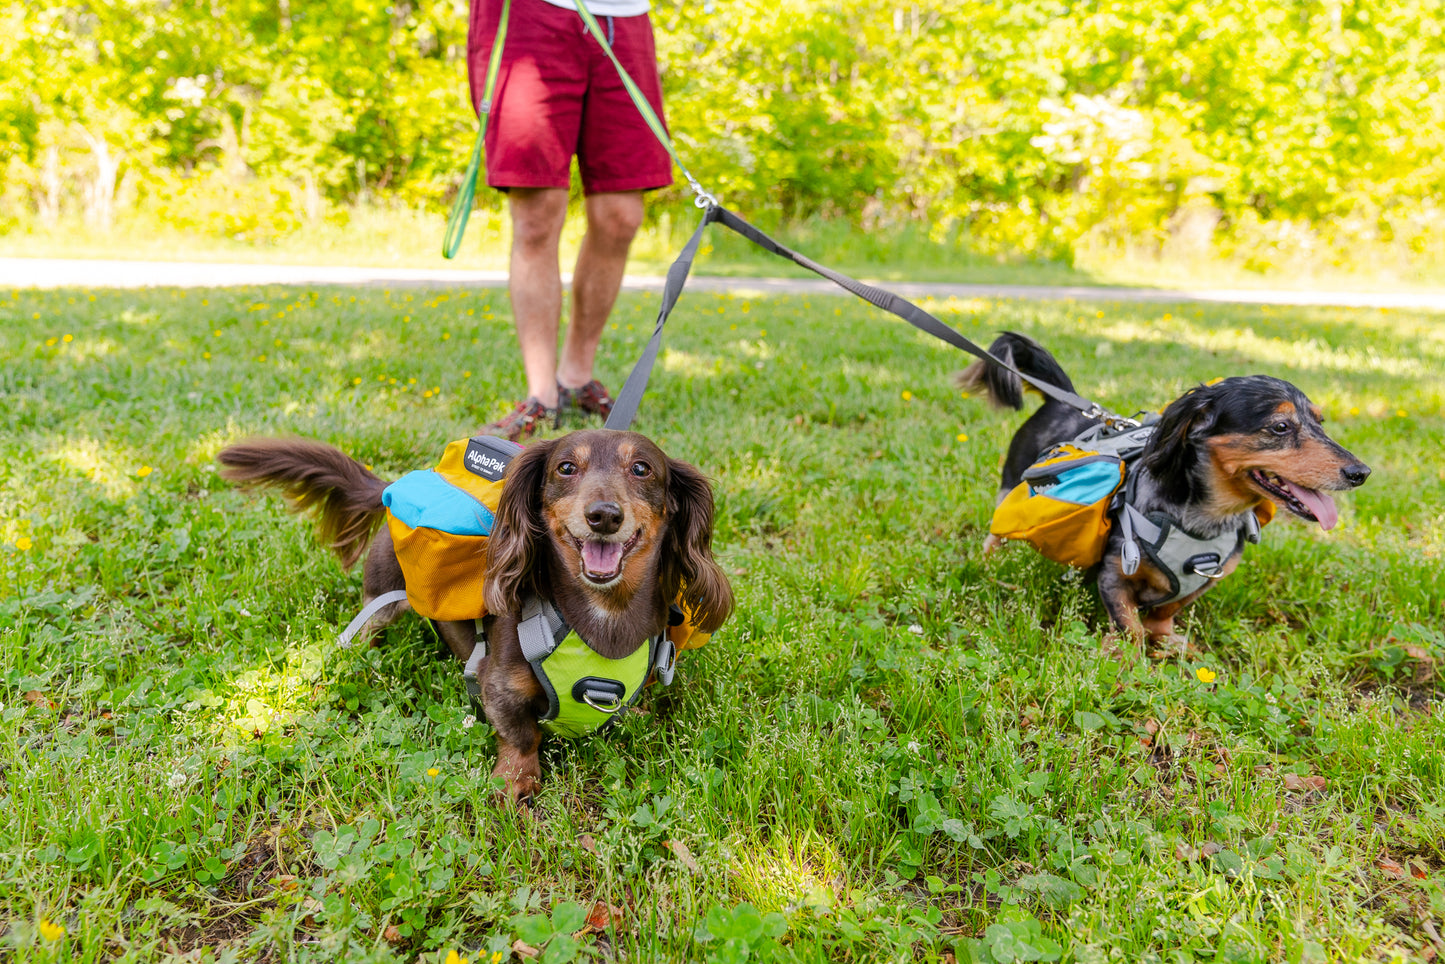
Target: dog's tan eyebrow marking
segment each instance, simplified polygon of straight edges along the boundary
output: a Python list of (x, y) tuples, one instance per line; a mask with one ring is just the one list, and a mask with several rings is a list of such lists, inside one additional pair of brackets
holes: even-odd
[(1274, 415), (1290, 418), (1297, 416), (1298, 412), (1294, 404), (1288, 401), (1283, 401), (1275, 408)]
[(590, 447), (583, 443), (576, 443), (569, 449), (561, 453), (561, 459), (582, 463), (588, 462), (590, 455)]

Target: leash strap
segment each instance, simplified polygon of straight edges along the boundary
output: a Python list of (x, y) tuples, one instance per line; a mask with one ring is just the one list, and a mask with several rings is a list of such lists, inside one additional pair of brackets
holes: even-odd
[(1009, 371), (1045, 395), (1076, 409), (1090, 417), (1101, 417), (1107, 414), (1101, 407), (1076, 394), (1024, 374), (987, 351), (918, 306), (884, 289), (861, 282), (821, 265), (781, 244), (732, 212), (719, 206), (715, 215), (716, 220), (759, 246), (823, 277), (879, 308), (889, 312), (931, 335), (980, 359)]
[(605, 424), (606, 429), (626, 430), (632, 424), (660, 350), (663, 328), (684, 287), (707, 225), (716, 219), (721, 208), (711, 204), (704, 211), (700, 223), (668, 271), (654, 332), (619, 393)]
[(369, 620), (385, 607), (406, 600), (407, 596), (405, 589), (391, 591), (377, 596), (362, 609), (351, 621), (338, 638), (337, 642), (340, 647), (347, 647)]
[(511, 0), (504, 0), (499, 27), (492, 48), (481, 102), (479, 106), (479, 129), (466, 171), (449, 215), (443, 245), (443, 256), (448, 259), (454, 258), (460, 246), (475, 200), (476, 184), (480, 169), (489, 116), (495, 94), (509, 18)]

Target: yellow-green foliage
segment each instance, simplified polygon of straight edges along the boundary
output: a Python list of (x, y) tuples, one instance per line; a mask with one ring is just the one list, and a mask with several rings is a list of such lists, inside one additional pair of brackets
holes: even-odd
[[(1365, 243), (1405, 260), (1439, 256), (1445, 231), (1436, 201), (1445, 186), (1445, 101), (1438, 78), (1445, 59), (1439, 5), (1225, 0), (1164, 3), (942, 0), (903, 3), (658, 0), (654, 9), (671, 123), (681, 150), (702, 180), (739, 210), (769, 217), (845, 216), (867, 229), (923, 221), (936, 241), (953, 240), (984, 253), (1023, 253), (1067, 259), (1082, 245), (1127, 245), (1182, 255), (1231, 254), (1260, 267), (1301, 256), (1330, 262)], [(475, 126), (465, 90), (466, 3), (408, 0), (385, 7), (357, 0), (312, 4), (219, 0), (202, 5), (138, 0), (0, 0), (0, 111), (0, 227), (82, 212), (96, 224), (137, 215), (244, 240), (273, 239), (361, 199), (442, 209), (454, 191)]]

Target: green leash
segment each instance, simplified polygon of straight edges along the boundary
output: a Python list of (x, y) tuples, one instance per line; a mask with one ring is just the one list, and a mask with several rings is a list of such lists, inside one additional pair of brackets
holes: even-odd
[[(480, 128), (466, 172), (448, 218), (442, 253), (447, 260), (453, 258), (459, 248), (475, 200), (476, 182), (480, 169), (489, 114), (494, 96), (508, 21), (511, 0), (504, 0), (500, 25), (492, 48), (482, 101), (479, 110)], [(694, 204), (704, 210), (718, 205), (716, 198), (704, 189), (680, 159), (664, 126), (635, 82), (621, 64), (596, 19), (586, 7), (584, 0), (574, 0), (584, 24), (613, 64), (631, 98), (649, 127), (681, 172), (695, 194)]]
[(489, 114), (492, 106), (509, 19), (511, 0), (504, 0), (500, 22), (491, 53), (481, 102), (479, 106), (479, 130), (466, 171), (448, 218), (442, 252), (446, 259), (454, 258), (459, 248), (475, 200), (476, 182), (480, 169)]
[(615, 67), (631, 98), (651, 130), (682, 173), (696, 196), (694, 202), (697, 207), (705, 208), (717, 205), (718, 201), (699, 184), (679, 157), (665, 128), (634, 81), (620, 63), (599, 24), (586, 6), (584, 0), (574, 0), (578, 12), (589, 31)]

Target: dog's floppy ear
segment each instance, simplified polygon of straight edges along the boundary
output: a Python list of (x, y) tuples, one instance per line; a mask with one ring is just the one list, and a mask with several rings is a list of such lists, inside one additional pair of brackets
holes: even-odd
[(519, 614), (525, 596), (540, 593), (542, 588), (539, 584), (540, 546), (545, 534), (541, 511), (542, 489), (547, 466), (555, 441), (549, 440), (531, 444), (509, 464), (492, 531), (487, 546), (487, 573), (484, 594), (486, 610), (493, 615)]
[(663, 553), (661, 579), (664, 593), (670, 601), (681, 588), (685, 605), (691, 614), (696, 628), (705, 633), (715, 632), (732, 612), (733, 595), (729, 581), (712, 556), (711, 543), (714, 513), (714, 502), (711, 485), (699, 470), (687, 463), (669, 458), (667, 499), (668, 529)]
[(1216, 418), (1215, 393), (1207, 386), (1201, 385), (1178, 398), (1166, 408), (1155, 428), (1141, 462), (1164, 488), (1166, 496), (1178, 502), (1188, 502), (1192, 485), (1192, 472), (1198, 457), (1195, 439), (1212, 426)]

